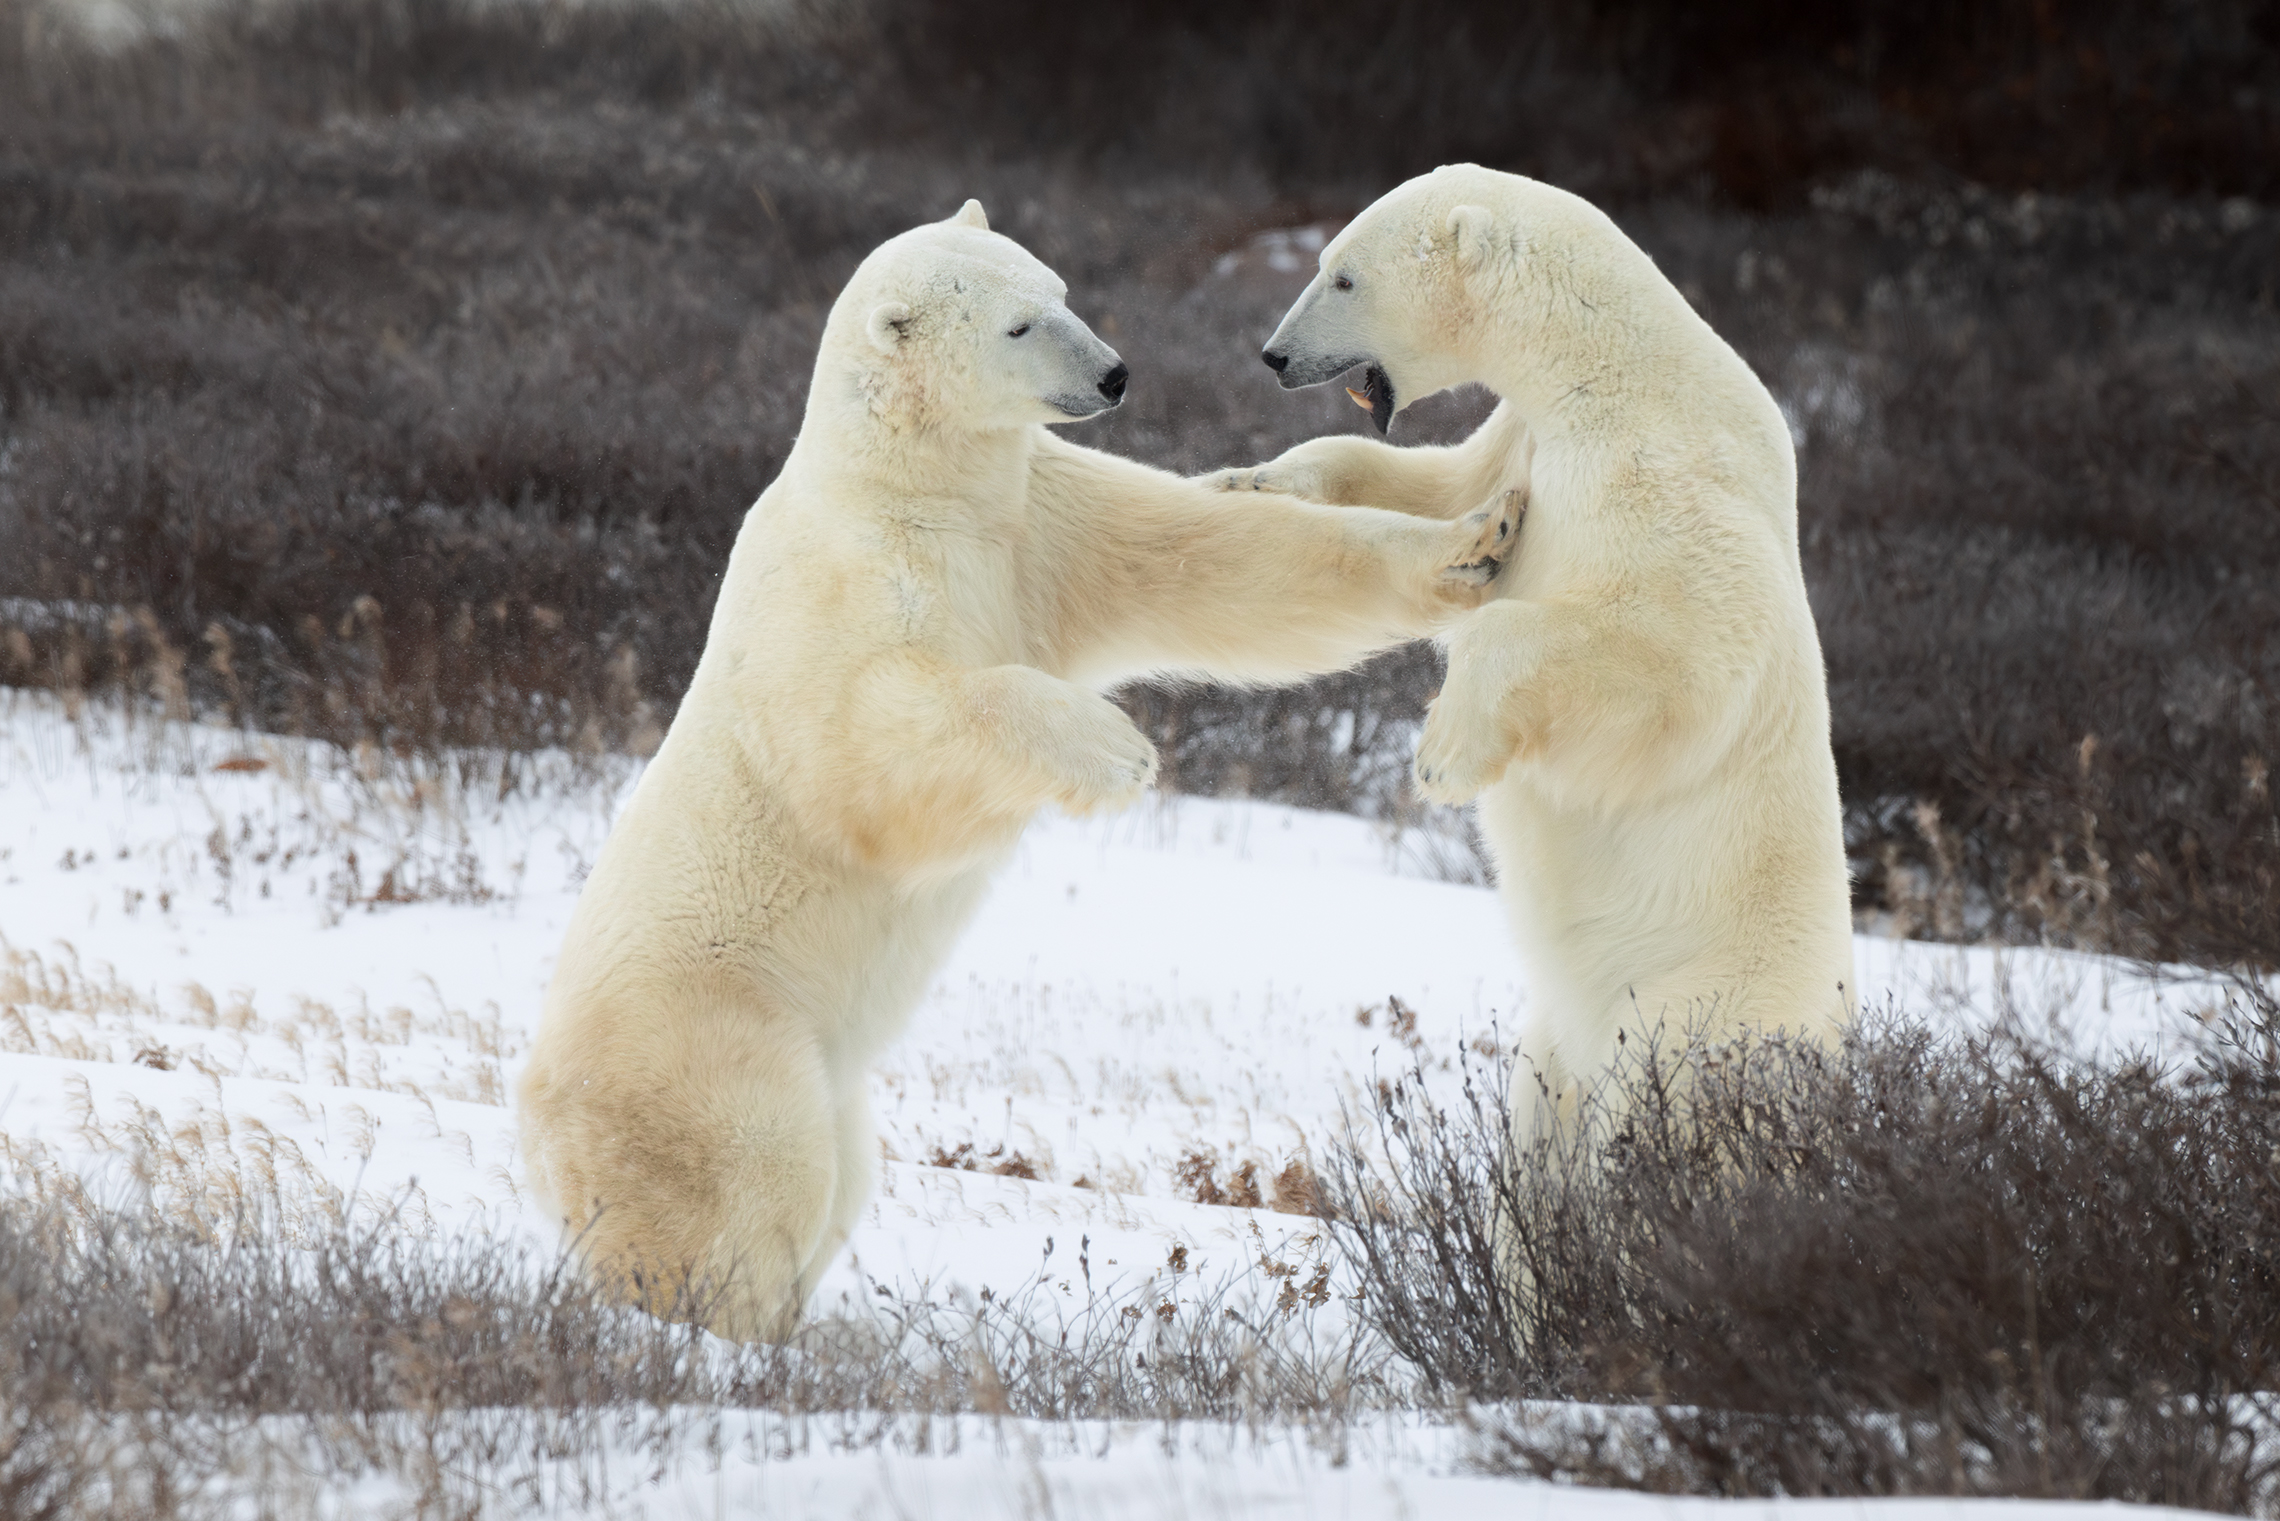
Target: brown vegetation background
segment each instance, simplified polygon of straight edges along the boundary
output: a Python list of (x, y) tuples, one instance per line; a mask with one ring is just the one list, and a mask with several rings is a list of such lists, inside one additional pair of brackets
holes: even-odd
[[(433, 0), (227, 4), (90, 47), (42, 0), (0, 0), (0, 680), (90, 688), (177, 668), (192, 706), (268, 726), (390, 744), (641, 745), (668, 714), (698, 654), (725, 548), (795, 435), (819, 323), (840, 280), (876, 241), (978, 194), (998, 225), (1052, 263), (1136, 372), (1127, 408), (1071, 435), (1184, 471), (1253, 460), (1354, 418), (1334, 393), (1283, 396), (1253, 354), (1299, 281), (1252, 242), (1268, 229), (1343, 219), (1399, 177), (1460, 156), (1555, 179), (1605, 203), (1772, 384), (1802, 437), (1801, 535), (1830, 668), (1860, 907), (1911, 933), (2044, 939), (2216, 962), (2280, 959), (2280, 838), (2269, 779), (2280, 731), (2280, 6), (2245, 3), (2018, 5), (1551, 3), (1535, 6), (873, 4), (571, 8)], [(1129, 698), (1163, 743), (1176, 786), (1398, 812), (1410, 730), (1438, 676), (1420, 649), (1292, 693), (1143, 690)], [(1458, 396), (1403, 420), (1396, 439), (1458, 433), (1485, 403)]]

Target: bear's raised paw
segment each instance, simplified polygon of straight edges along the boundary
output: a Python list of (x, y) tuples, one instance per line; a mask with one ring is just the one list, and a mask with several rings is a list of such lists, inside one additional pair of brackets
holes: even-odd
[(1518, 547), (1520, 526), (1526, 511), (1527, 495), (1522, 490), (1505, 491), (1493, 505), (1467, 515), (1454, 525), (1458, 539), (1458, 550), (1443, 576), (1471, 586), (1484, 586), (1493, 581)]
[(1264, 492), (1321, 502), (1329, 499), (1320, 471), (1302, 462), (1277, 460), (1256, 466), (1223, 470), (1204, 477), (1204, 483), (1213, 489), (1231, 492)]
[(1079, 710), (1055, 738), (1050, 766), (1061, 782), (1053, 798), (1067, 812), (1078, 815), (1117, 810), (1134, 802), (1157, 775), (1158, 761), (1155, 747), (1118, 707), (1103, 698)]

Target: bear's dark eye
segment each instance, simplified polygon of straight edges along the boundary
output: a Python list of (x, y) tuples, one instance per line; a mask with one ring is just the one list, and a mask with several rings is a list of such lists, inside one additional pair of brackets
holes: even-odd
[(1031, 324), (1025, 323), (1011, 330), (1008, 334), (1009, 337), (1017, 339), (1023, 336), (1030, 330)]
[(1351, 278), (1342, 274), (1333, 279), (1333, 287), (1340, 291), (1349, 291), (1353, 289), (1353, 282)]

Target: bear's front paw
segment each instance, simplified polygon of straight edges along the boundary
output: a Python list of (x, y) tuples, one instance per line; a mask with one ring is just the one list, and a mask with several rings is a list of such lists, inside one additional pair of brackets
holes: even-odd
[(1326, 500), (1319, 471), (1301, 463), (1285, 463), (1278, 460), (1252, 467), (1222, 470), (1204, 478), (1206, 484), (1217, 490), (1236, 492), (1264, 492), (1293, 496), (1315, 501)]
[(1418, 792), (1428, 801), (1451, 806), (1465, 804), (1499, 779), (1510, 764), (1517, 747), (1497, 716), (1494, 704), (1469, 700), (1447, 688), (1431, 702), (1413, 766)]
[(1527, 493), (1516, 490), (1503, 493), (1494, 504), (1459, 519), (1453, 526), (1456, 541), (1453, 556), (1441, 573), (1445, 580), (1467, 587), (1485, 587), (1493, 581), (1518, 547), (1520, 526), (1526, 510)]
[(1079, 815), (1116, 810), (1132, 804), (1156, 777), (1158, 766), (1156, 749), (1121, 710), (1103, 698), (1074, 732), (1064, 735), (1057, 766), (1060, 783), (1053, 797), (1066, 812)]
[(1205, 477), (1203, 483), (1212, 489), (1229, 492), (1244, 492), (1268, 490), (1273, 488), (1261, 482), (1265, 472), (1263, 467), (1221, 470)]

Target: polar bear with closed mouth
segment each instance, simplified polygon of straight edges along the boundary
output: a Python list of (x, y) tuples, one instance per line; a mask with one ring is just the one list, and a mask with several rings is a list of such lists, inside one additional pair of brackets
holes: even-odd
[(1454, 518), (1508, 492), (1527, 497), (1525, 545), (1488, 604), (1447, 636), (1448, 671), (1420, 740), (1415, 773), (1426, 796), (1449, 804), (1480, 798), (1479, 817), (1533, 984), (1522, 1048), (1538, 1080), (1514, 1079), (1515, 1120), (1533, 1126), (1548, 1093), (1558, 1114), (1615, 1056), (1622, 1031), (1701, 1025), (1714, 1037), (1752, 1026), (1826, 1037), (1850, 1017), (1855, 1001), (1848, 880), (1822, 658), (1799, 561), (1792, 438), (1767, 388), (1612, 221), (1581, 198), (1528, 179), (1464, 164), (1406, 182), (1367, 209), (1322, 250), (1319, 273), (1271, 337), (1262, 356), (1289, 389), (1365, 368), (1357, 396), (1382, 434), (1401, 406), (1461, 383), (1485, 384), (1501, 403), (1470, 439), (1452, 448), (1397, 448), (1364, 436), (1319, 437), (1256, 469), (1225, 473), (1221, 485)]
[(785, 1336), (870, 1192), (877, 1143), (865, 1096), (871, 1061), (901, 1029), (1028, 820), (1047, 803), (1080, 812), (1126, 804), (1154, 777), (1153, 747), (1101, 690), (1149, 671), (1272, 682), (1342, 667), (1372, 650), (1431, 632), (1478, 606), (1517, 523), (1509, 513), (1453, 522), (1289, 500), (1259, 509), (1196, 483), (1061, 441), (1047, 429), (1119, 403), (1127, 368), (1064, 304), (1064, 284), (968, 205), (955, 217), (893, 238), (865, 260), (830, 310), (798, 441), (739, 532), (689, 692), (583, 885), (518, 1095), (528, 1173), (605, 1289), (737, 1339)]

